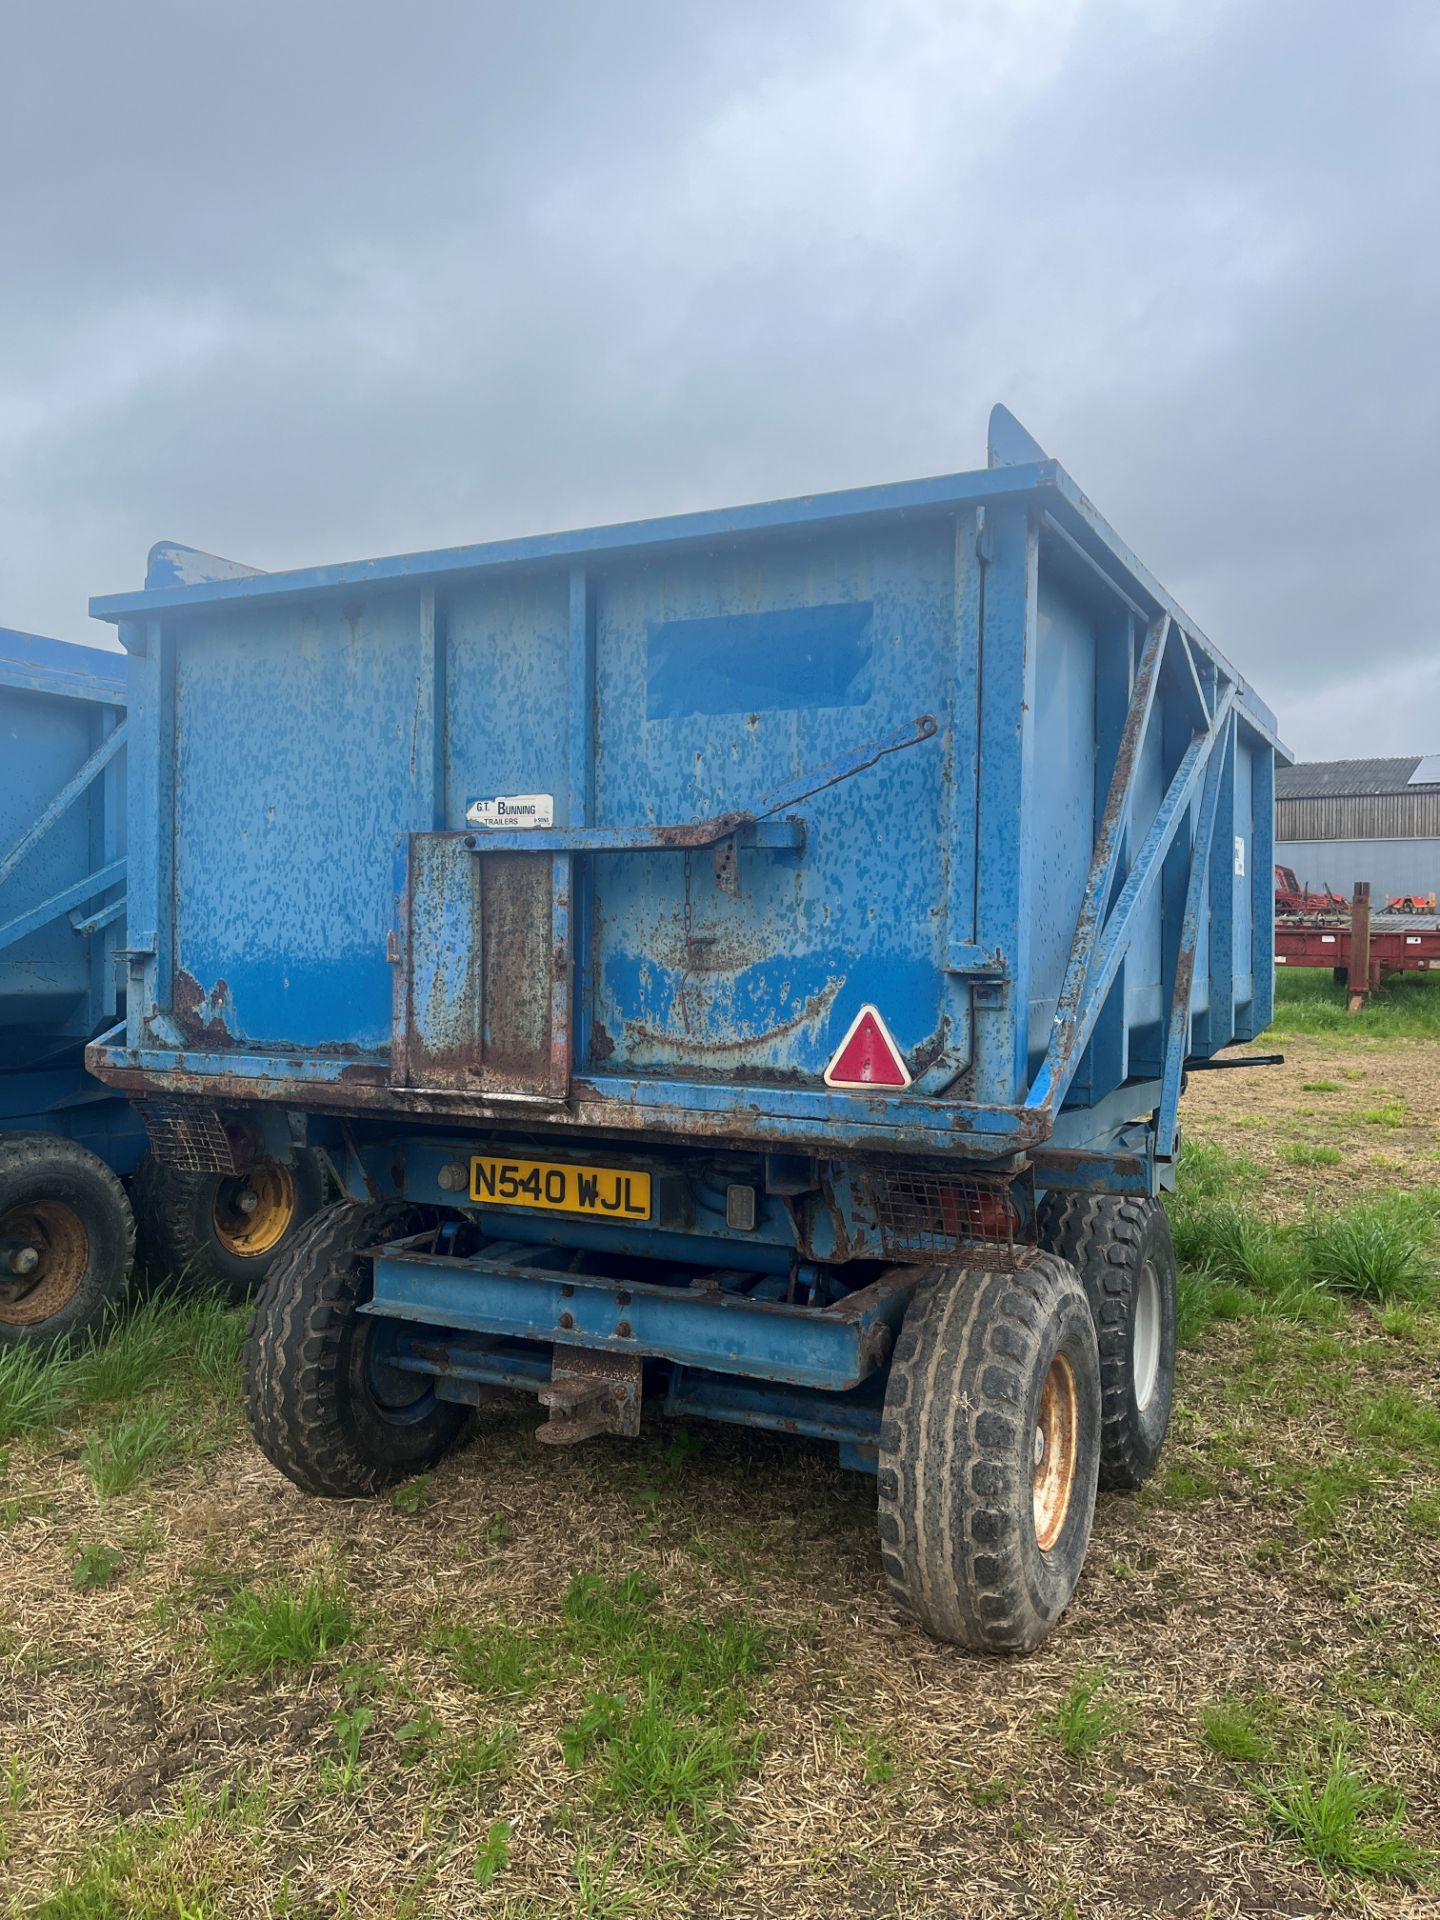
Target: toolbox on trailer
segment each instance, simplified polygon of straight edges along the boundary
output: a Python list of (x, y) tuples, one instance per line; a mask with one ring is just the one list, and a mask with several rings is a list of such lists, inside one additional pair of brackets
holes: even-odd
[[(469, 1401), (498, 1386), (539, 1390), (550, 1440), (636, 1429), (642, 1403), (828, 1438), (879, 1473), (885, 1560), (898, 1595), (933, 1630), (985, 1646), (1034, 1645), (1074, 1584), (1098, 1473), (1121, 1485), (1149, 1469), (1168, 1415), (1174, 1272), (1156, 1192), (1169, 1179), (1184, 1066), (1263, 1029), (1271, 1008), (1273, 716), (1126, 549), (1064, 471), (997, 407), (987, 468), (966, 475), (272, 576), (171, 547), (155, 549), (145, 590), (93, 601), (131, 654), (133, 716), (128, 1020), (91, 1051), (93, 1070), (141, 1102), (158, 1151), (194, 1165), (228, 1166), (248, 1136), (281, 1157), (303, 1140), (327, 1153), (350, 1204), (319, 1218), (270, 1283), (325, 1319), (344, 1296), (329, 1399), (286, 1398), (294, 1359), (263, 1300), (252, 1347), (252, 1418), (270, 1455), (317, 1492), (376, 1486), (439, 1452)], [(928, 1507), (921, 1486), (936, 1446), (970, 1483)], [(1002, 1387), (1017, 1404), (978, 1432), (974, 1406)], [(926, 1357), (938, 1340), (950, 1355), (943, 1392)]]

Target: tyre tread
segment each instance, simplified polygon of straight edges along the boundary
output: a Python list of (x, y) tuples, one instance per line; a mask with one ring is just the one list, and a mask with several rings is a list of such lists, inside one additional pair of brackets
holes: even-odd
[(1157, 1218), (1168, 1226), (1162, 1203), (1155, 1199), (1069, 1192), (1047, 1194), (1041, 1208), (1041, 1239), (1048, 1249), (1076, 1267), (1089, 1297), (1099, 1345), (1102, 1401), (1100, 1487), (1106, 1490), (1134, 1490), (1145, 1482), (1155, 1462), (1142, 1447), (1132, 1419), (1129, 1321), (1144, 1239)]

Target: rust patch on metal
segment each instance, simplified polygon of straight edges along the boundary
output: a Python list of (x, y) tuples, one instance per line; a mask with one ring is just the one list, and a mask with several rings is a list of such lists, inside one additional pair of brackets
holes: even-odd
[(636, 1045), (665, 1048), (683, 1044), (687, 1053), (721, 1058), (769, 1046), (798, 1034), (804, 1028), (825, 1018), (843, 982), (837, 979), (807, 1000), (792, 1019), (755, 1035), (721, 1039), (704, 1039), (692, 1031), (683, 1037), (645, 1023), (626, 1023), (626, 1037)]
[(591, 1027), (590, 1050), (592, 1059), (597, 1063), (603, 1063), (611, 1058), (615, 1051), (615, 1043), (605, 1027), (597, 1022)]
[(172, 993), (172, 1015), (176, 1026), (186, 1042), (193, 1045), (227, 1047), (237, 1044), (226, 1023), (226, 1013), (231, 1010), (228, 985), (223, 978), (217, 981), (209, 995), (195, 977), (183, 969), (176, 969)]

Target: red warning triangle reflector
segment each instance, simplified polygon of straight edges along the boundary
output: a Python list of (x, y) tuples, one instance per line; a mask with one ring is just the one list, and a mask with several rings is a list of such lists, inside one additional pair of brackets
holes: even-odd
[(867, 1004), (860, 1009), (824, 1074), (824, 1084), (834, 1088), (907, 1088), (911, 1083), (911, 1076), (897, 1046), (876, 1008)]

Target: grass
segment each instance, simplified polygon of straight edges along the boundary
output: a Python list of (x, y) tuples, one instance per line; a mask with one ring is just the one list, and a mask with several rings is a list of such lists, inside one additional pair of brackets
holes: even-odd
[(1268, 1715), (1253, 1702), (1230, 1698), (1202, 1710), (1201, 1727), (1205, 1743), (1220, 1757), (1232, 1763), (1252, 1765), (1268, 1765), (1278, 1757), (1275, 1741), (1267, 1723)]
[(238, 1398), (238, 1363), (248, 1314), (213, 1296), (182, 1296), (158, 1290), (80, 1346), (43, 1354), (32, 1348), (0, 1347), (0, 1439), (52, 1429), (89, 1409), (133, 1402), (158, 1393), (197, 1387), (230, 1399)]
[(1303, 1258), (1315, 1283), (1325, 1288), (1380, 1303), (1428, 1299), (1436, 1296), (1436, 1229), (1428, 1204), (1394, 1196), (1388, 1199), (1361, 1201), (1345, 1209), (1308, 1219), (1300, 1235)]
[[(1424, 1303), (1440, 1298), (1440, 1189), (1387, 1193), (1296, 1221), (1281, 1221), (1262, 1211), (1264, 1173), (1252, 1163), (1206, 1142), (1187, 1143), (1175, 1193), (1167, 1203), (1180, 1271), (1179, 1331), (1182, 1342), (1193, 1342), (1211, 1321), (1266, 1313), (1305, 1321), (1334, 1321), (1339, 1297), (1354, 1296), (1377, 1305)], [(1295, 1145), (1287, 1153), (1304, 1164), (1332, 1164), (1329, 1150)]]
[[(1362, 1013), (1353, 1016), (1348, 1013), (1348, 993), (1344, 987), (1334, 985), (1326, 972), (1309, 969), (1276, 969), (1274, 1030), (1314, 1037), (1381, 1039), (1440, 1039), (1440, 980), (1421, 974), (1405, 974), (1389, 983), (1383, 992), (1370, 997)], [(1256, 1045), (1264, 1045), (1272, 1035), (1262, 1036)]]
[[(479, 1692), (502, 1699), (528, 1700), (553, 1683), (580, 1678), (585, 1684), (581, 1705), (557, 1731), (566, 1766), (582, 1777), (593, 1806), (704, 1821), (710, 1808), (755, 1768), (762, 1736), (752, 1719), (747, 1688), (773, 1665), (780, 1649), (774, 1636), (745, 1618), (727, 1617), (712, 1624), (670, 1618), (658, 1609), (655, 1587), (637, 1572), (611, 1577), (587, 1571), (574, 1574), (562, 1597), (558, 1622), (523, 1629), (499, 1619), (477, 1626), (442, 1622), (431, 1643), (447, 1654), (457, 1677)], [(514, 1731), (505, 1728), (443, 1752), (440, 1764), (444, 1782), (455, 1787), (508, 1769)]]
[(441, 1784), (452, 1790), (476, 1790), (483, 1784), (507, 1778), (512, 1769), (518, 1741), (517, 1729), (511, 1724), (505, 1722), (487, 1733), (478, 1733), (459, 1738), (441, 1751), (437, 1766), (437, 1774)]
[(209, 1627), (209, 1648), (221, 1678), (230, 1678), (242, 1673), (269, 1675), (279, 1667), (312, 1665), (355, 1638), (358, 1626), (347, 1598), (338, 1583), (316, 1576), (296, 1594), (279, 1582), (262, 1589), (245, 1588), (233, 1596)]
[(155, 1402), (123, 1415), (86, 1435), (80, 1458), (102, 1501), (132, 1490), (172, 1448), (175, 1437), (173, 1408), (164, 1402)]
[(1329, 1167), (1340, 1164), (1344, 1155), (1336, 1147), (1297, 1141), (1287, 1144), (1282, 1150), (1282, 1158), (1292, 1165), (1309, 1168)]
[(499, 1620), (474, 1629), (461, 1625), (442, 1625), (433, 1643), (448, 1654), (457, 1677), (478, 1692), (503, 1698), (524, 1699), (534, 1695), (549, 1679), (554, 1667), (552, 1650), (543, 1634), (521, 1630)]
[(1422, 1403), (1401, 1389), (1391, 1388), (1367, 1399), (1362, 1405), (1352, 1429), (1359, 1438), (1381, 1440), (1406, 1450), (1419, 1451), (1440, 1461), (1440, 1408)]
[(1360, 1876), (1417, 1880), (1427, 1866), (1426, 1856), (1401, 1832), (1407, 1811), (1403, 1798), (1369, 1782), (1350, 1760), (1346, 1734), (1336, 1733), (1327, 1755), (1317, 1753), (1289, 1762), (1273, 1781), (1254, 1779), (1248, 1783), (1267, 1812), (1273, 1830), (1294, 1842), (1306, 1857), (1324, 1871)]
[(750, 1713), (749, 1686), (773, 1665), (779, 1651), (773, 1636), (745, 1619), (727, 1618), (712, 1626), (656, 1614), (654, 1590), (636, 1573), (613, 1580), (583, 1572), (572, 1579), (562, 1602), (562, 1633), (571, 1650), (602, 1682), (559, 1738), (569, 1766), (589, 1773), (593, 1800), (598, 1807), (642, 1809), (671, 1822), (682, 1814), (703, 1820), (712, 1805), (755, 1769), (764, 1735)]
[[(16, 1811), (0, 1806), (0, 1913), (64, 1920), (221, 1920), (228, 1914), (434, 1916), (489, 1911), (517, 1920), (745, 1911), (949, 1914), (975, 1859), (1028, 1853), (1046, 1911), (1087, 1913), (1095, 1900), (1247, 1912), (1262, 1884), (1289, 1908), (1398, 1911), (1440, 1837), (1440, 1682), (1425, 1604), (1439, 1524), (1432, 1383), (1440, 1356), (1440, 1297), (1434, 1282), (1440, 1195), (1383, 1195), (1369, 1154), (1344, 1183), (1278, 1171), (1286, 1148), (1344, 1138), (1404, 1152), (1413, 1136), (1362, 1127), (1347, 1110), (1402, 1090), (1420, 1127), (1426, 1083), (1368, 1073), (1353, 1090), (1332, 1049), (1311, 1118), (1236, 1134), (1234, 1154), (1188, 1141), (1174, 1211), (1188, 1329), (1231, 1318), (1183, 1356), (1175, 1433), (1148, 1496), (1106, 1498), (1085, 1583), (1040, 1663), (970, 1662), (924, 1640), (883, 1599), (870, 1485), (812, 1447), (707, 1428), (704, 1453), (665, 1438), (550, 1455), (532, 1444), (533, 1408), (482, 1410), (481, 1447), (367, 1506), (303, 1503), (262, 1467), (233, 1409), (234, 1319), (205, 1363), (135, 1316), (111, 1330), (119, 1351), (64, 1356), (9, 1375), (21, 1424), (3, 1491), (18, 1517), (3, 1543), (15, 1606), (0, 1643), (15, 1706), (0, 1706), (0, 1753), (14, 1753)], [(205, 1441), (229, 1435), (210, 1472), (169, 1471), (132, 1508), (128, 1497), (98, 1516), (81, 1444), (152, 1405), (170, 1408), (173, 1439), (144, 1475), (192, 1445), (197, 1395)], [(234, 1831), (191, 1797), (273, 1767), (271, 1806), (258, 1830)], [(1342, 1191), (1339, 1214), (1278, 1217), (1277, 1176), (1287, 1196)], [(318, 1566), (343, 1618), (307, 1623), (306, 1574)], [(1326, 1715), (1340, 1705), (1354, 1718), (1338, 1761)], [(1386, 1875), (1352, 1894), (1321, 1881)]]

